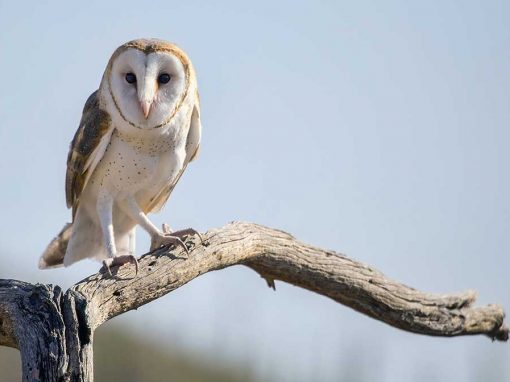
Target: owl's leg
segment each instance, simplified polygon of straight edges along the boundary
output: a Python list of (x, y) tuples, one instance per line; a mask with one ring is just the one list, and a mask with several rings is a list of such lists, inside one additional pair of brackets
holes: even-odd
[(107, 252), (109, 258), (115, 257), (117, 253), (116, 246), (114, 238), (113, 223), (112, 214), (113, 200), (111, 196), (105, 196), (101, 195), (98, 199), (96, 207), (100, 222), (101, 229), (103, 234), (103, 239)]
[(132, 254), (128, 255), (117, 256), (117, 252), (114, 235), (112, 214), (113, 202), (113, 198), (108, 195), (101, 195), (98, 199), (96, 207), (100, 222), (105, 247), (106, 247), (108, 258), (103, 261), (103, 265), (111, 276), (111, 267), (118, 266), (128, 263), (134, 263), (136, 270), (136, 275), (138, 272), (138, 263), (136, 259)]
[(135, 252), (136, 244), (136, 227), (133, 227), (130, 231), (128, 235), (129, 245), (129, 253), (134, 256), (135, 256), (136, 250)]
[(180, 237), (174, 234), (161, 231), (149, 220), (146, 214), (142, 211), (133, 197), (130, 197), (119, 203), (120, 208), (141, 226), (151, 237), (151, 251), (165, 245), (181, 246), (188, 255), (189, 252), (187, 247)]

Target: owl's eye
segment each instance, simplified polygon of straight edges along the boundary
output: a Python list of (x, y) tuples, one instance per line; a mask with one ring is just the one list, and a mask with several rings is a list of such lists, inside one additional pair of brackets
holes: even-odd
[(130, 84), (132, 84), (136, 82), (136, 75), (133, 73), (130, 72), (125, 75), (125, 77), (126, 81)]
[(171, 76), (170, 75), (166, 73), (163, 73), (158, 76), (158, 83), (163, 84), (165, 84), (169, 82), (171, 78)]

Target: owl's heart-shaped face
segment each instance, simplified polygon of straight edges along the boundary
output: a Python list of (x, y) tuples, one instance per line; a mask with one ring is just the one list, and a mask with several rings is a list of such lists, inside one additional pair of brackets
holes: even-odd
[(134, 127), (141, 129), (151, 129), (158, 128), (168, 123), (178, 109), (186, 94), (190, 81), (189, 64), (186, 57), (180, 54), (178, 50), (172, 46), (160, 50), (127, 46), (121, 51), (113, 55), (107, 72), (109, 89), (114, 105), (124, 120)]

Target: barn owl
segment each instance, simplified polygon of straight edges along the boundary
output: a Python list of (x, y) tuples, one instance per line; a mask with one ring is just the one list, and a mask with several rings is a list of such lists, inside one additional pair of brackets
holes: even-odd
[(195, 72), (185, 52), (171, 43), (154, 39), (138, 39), (126, 43), (115, 50), (108, 63), (99, 87), (86, 101), (79, 127), (71, 143), (68, 159), (65, 185), (67, 206), (72, 209), (72, 223), (68, 223), (46, 249), (40, 259), (39, 268), (43, 269), (69, 265), (84, 258), (96, 258), (108, 269), (130, 262), (138, 266), (135, 255), (135, 229), (138, 224), (151, 236), (151, 249), (170, 244), (181, 246), (188, 251), (181, 238), (187, 234), (198, 234), (193, 228), (172, 233), (164, 227), (160, 231), (146, 215), (161, 209), (190, 161), (197, 157), (201, 135), (199, 100)]

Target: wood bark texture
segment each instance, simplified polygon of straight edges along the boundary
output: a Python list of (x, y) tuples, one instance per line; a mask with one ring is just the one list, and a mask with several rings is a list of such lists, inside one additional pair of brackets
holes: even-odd
[(133, 266), (128, 264), (114, 270), (113, 277), (102, 271), (83, 280), (64, 292), (58, 286), (34, 284), (13, 280), (0, 280), (0, 345), (18, 348), (21, 352), (24, 381), (93, 381), (93, 335), (96, 328), (108, 320), (127, 311), (135, 309), (176, 289), (204, 273), (235, 265), (245, 265), (256, 271), (274, 288), (274, 280), (280, 280), (326, 296), (357, 311), (393, 326), (410, 332), (435, 336), (452, 336), (484, 334), (493, 340), (507, 341), (509, 330), (504, 323), (505, 311), (498, 305), (474, 307), (475, 293), (471, 291), (456, 294), (440, 295), (425, 293), (389, 279), (375, 269), (338, 253), (321, 249), (301, 242), (285, 232), (250, 223), (234, 222), (204, 234), (203, 244), (198, 237), (188, 237), (189, 256), (180, 248), (161, 248), (139, 258), (139, 271), (135, 278)]

